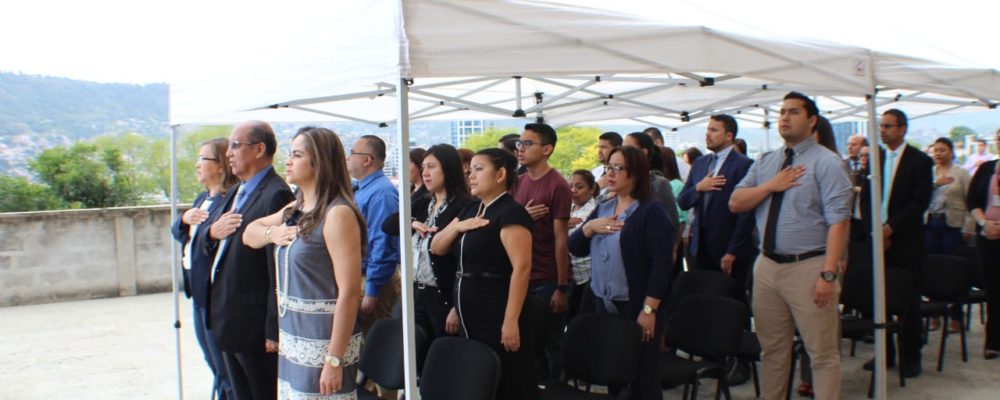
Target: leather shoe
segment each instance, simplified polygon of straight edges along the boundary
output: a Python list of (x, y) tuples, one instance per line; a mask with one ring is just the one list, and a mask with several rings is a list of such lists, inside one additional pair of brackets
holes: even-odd
[[(874, 359), (872, 359), (868, 361), (863, 365), (863, 369), (866, 371), (872, 371), (874, 368)], [(894, 359), (889, 359), (887, 364), (887, 368), (892, 369), (896, 367), (896, 364)]]
[(737, 386), (745, 383), (749, 381), (751, 377), (751, 367), (747, 362), (741, 361), (736, 361), (730, 363), (727, 373), (727, 380), (730, 386)]
[(918, 377), (922, 372), (922, 365), (918, 362), (913, 363), (904, 363), (901, 368), (901, 373), (903, 377), (908, 379)]

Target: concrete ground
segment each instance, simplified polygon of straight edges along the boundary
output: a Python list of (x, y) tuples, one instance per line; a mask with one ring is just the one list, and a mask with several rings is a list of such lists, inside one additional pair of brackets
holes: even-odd
[[(0, 399), (177, 399), (178, 391), (172, 304), (170, 293), (140, 296), (14, 307), (0, 308)], [(949, 338), (944, 373), (935, 372), (939, 333), (934, 333), (924, 351), (923, 376), (908, 381), (906, 389), (898, 386), (898, 375), (892, 370), (889, 375), (889, 397), (908, 399), (997, 399), (1000, 395), (1000, 360), (987, 361), (982, 358), (983, 327), (976, 319), (969, 337), (969, 363), (962, 363), (958, 335)], [(184, 399), (210, 399), (211, 378), (193, 334), (189, 301), (181, 300), (181, 350), (183, 373)], [(864, 399), (870, 374), (861, 370), (861, 364), (871, 357), (872, 346), (859, 343), (856, 358), (847, 355), (848, 343), (844, 341), (843, 376), (843, 399)], [(749, 383), (733, 389), (734, 399), (754, 399), (753, 388)], [(699, 398), (714, 398), (714, 382), (704, 381)], [(666, 399), (681, 397), (678, 389), (664, 392)]]

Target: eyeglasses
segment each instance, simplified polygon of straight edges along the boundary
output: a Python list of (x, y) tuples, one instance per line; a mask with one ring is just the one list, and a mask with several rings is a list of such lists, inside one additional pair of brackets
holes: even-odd
[(902, 124), (889, 124), (883, 123), (878, 126), (883, 129), (889, 129), (902, 126)]
[(358, 155), (374, 158), (372, 154), (368, 153), (354, 152), (356, 151), (351, 150), (349, 155), (351, 156)]
[(519, 141), (515, 141), (515, 147), (519, 150), (523, 150), (532, 145), (544, 145), (543, 143), (531, 141), (532, 140), (517, 140)]
[(609, 164), (607, 172), (614, 172), (615, 174), (619, 174), (623, 172), (627, 172), (627, 169), (625, 165), (621, 164)]
[(220, 160), (217, 158), (212, 158), (204, 156), (199, 155), (197, 158), (197, 162), (210, 161), (214, 161), (218, 162)]
[(238, 148), (242, 145), (252, 145), (261, 143), (262, 142), (245, 141), (235, 140), (231, 140), (229, 144), (229, 149), (234, 149), (234, 150)]

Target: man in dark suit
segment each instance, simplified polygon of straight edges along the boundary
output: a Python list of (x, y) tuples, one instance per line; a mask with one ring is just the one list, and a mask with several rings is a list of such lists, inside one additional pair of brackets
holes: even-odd
[[(932, 183), (933, 160), (918, 149), (904, 143), (908, 125), (906, 114), (896, 109), (890, 109), (883, 114), (880, 126), (881, 138), (886, 147), (880, 150), (882, 173), (882, 220), (874, 224), (871, 217), (871, 199), (870, 186), (866, 181), (862, 185), (860, 208), (864, 224), (873, 235), (881, 234), (884, 241), (884, 258), (886, 267), (907, 270), (913, 277), (912, 304), (908, 313), (903, 316), (902, 339), (902, 374), (907, 377), (917, 377), (921, 372), (921, 350), (922, 344), (919, 305), (921, 282), (921, 262), (925, 255), (924, 222), (923, 216), (929, 204), (933, 190)], [(891, 366), (894, 362), (894, 347), (890, 338), (887, 359)]]
[(727, 205), (735, 187), (743, 178), (751, 167), (753, 161), (733, 149), (733, 143), (739, 130), (735, 118), (725, 114), (711, 115), (706, 132), (706, 147), (714, 153), (697, 159), (692, 166), (687, 180), (677, 200), (682, 210), (695, 209), (694, 224), (691, 228), (690, 251), (695, 261), (694, 268), (721, 271), (733, 277), (737, 288), (734, 298), (748, 305), (747, 290), (749, 272), (756, 256), (755, 246), (751, 235), (755, 224), (752, 213), (732, 213)]
[(199, 231), (199, 236), (204, 236), (204, 251), (215, 255), (212, 269), (208, 310), (209, 327), (223, 355), (223, 359), (237, 399), (273, 399), (277, 397), (277, 324), (271, 247), (264, 249), (253, 249), (242, 244), (243, 231), (250, 222), (274, 213), (292, 201), (293, 195), (283, 180), (276, 174), (271, 165), (277, 146), (272, 127), (263, 121), (250, 121), (238, 125), (232, 132), (227, 153), (233, 173), (242, 182), (228, 192), (222, 207), (210, 217), (211, 228)]

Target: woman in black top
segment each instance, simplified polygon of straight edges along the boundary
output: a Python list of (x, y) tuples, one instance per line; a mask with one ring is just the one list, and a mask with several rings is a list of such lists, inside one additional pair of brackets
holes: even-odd
[(429, 254), (429, 246), (435, 234), (446, 227), (472, 201), (466, 181), (460, 156), (455, 148), (446, 144), (438, 144), (427, 150), (422, 162), (421, 180), (429, 195), (414, 202), (412, 227), (415, 280), (415, 319), (431, 339), (449, 334), (457, 334), (459, 325), (453, 302), (453, 288), (457, 266), (457, 259), (454, 254), (438, 255)]
[[(977, 223), (977, 230), (976, 247), (978, 248), (987, 285), (992, 290), (987, 290), (987, 314), (986, 336), (984, 356), (988, 360), (1000, 357), (1000, 312), (1000, 276), (1000, 270), (997, 266), (1000, 259), (1000, 188), (1000, 171), (997, 167), (999, 161), (993, 160), (980, 165), (972, 179), (966, 199), (967, 207)], [(1000, 130), (996, 138), (1000, 141)]]
[(471, 193), (481, 201), (471, 204), (443, 230), (434, 236), (430, 252), (435, 255), (456, 254), (459, 264), (459, 273), (454, 296), (463, 335), (491, 346), (500, 357), (502, 365), (500, 384), (496, 399), (538, 399), (537, 382), (532, 355), (521, 346), (522, 338), (519, 320), (527, 292), (531, 263), (532, 242), (531, 237), (532, 222), (528, 213), (509, 193), (516, 181), (517, 162), (513, 155), (503, 149), (483, 149), (472, 158), (470, 180)]

